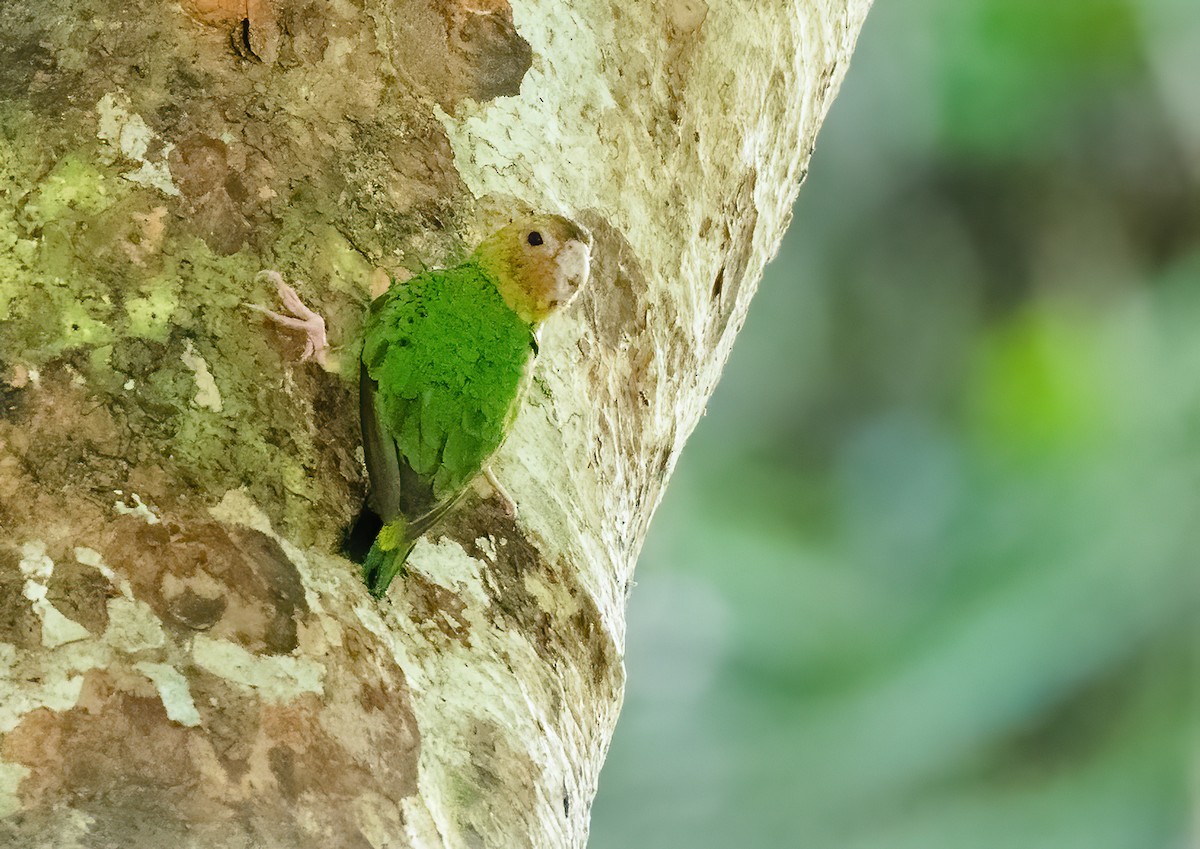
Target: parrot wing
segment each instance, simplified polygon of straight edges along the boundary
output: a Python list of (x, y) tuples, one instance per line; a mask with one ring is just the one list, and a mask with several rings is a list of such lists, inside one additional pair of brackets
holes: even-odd
[[(419, 385), (405, 385), (421, 367), (412, 357), (412, 319), (421, 307), (417, 284), (391, 289), (372, 303), (361, 361), (359, 395), (364, 454), (371, 484), (368, 505), (386, 523), (402, 517), (409, 524), (421, 521), (437, 506), (430, 474), (417, 474), (412, 465), (411, 433), (421, 430), (421, 404), (412, 398), (421, 391)], [(386, 374), (391, 380), (382, 388), (378, 378)]]
[(360, 408), (365, 456), (371, 487), (368, 503), (384, 522), (391, 522), (402, 515), (410, 527), (430, 523), (444, 512), (442, 503), (435, 497), (432, 477), (416, 472), (399, 448), (392, 426), (402, 433), (407, 424), (419, 431), (421, 411), (419, 402), (404, 407), (404, 420), (395, 421), (396, 402), (392, 404), (393, 418), (389, 423), (383, 419), (377, 402), (378, 384), (370, 375), (365, 365), (361, 368), (360, 389)]
[(387, 434), (379, 420), (375, 400), (379, 387), (363, 364), (360, 373), (360, 419), (363, 437), (365, 458), (371, 484), (368, 505), (385, 523), (395, 520), (401, 513), (400, 502), (401, 484), (400, 461), (394, 440)]

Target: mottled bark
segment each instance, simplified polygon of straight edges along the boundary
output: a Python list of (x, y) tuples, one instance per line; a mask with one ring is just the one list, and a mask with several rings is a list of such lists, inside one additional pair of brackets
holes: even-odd
[[(640, 543), (671, 466), (711, 392), (763, 266), (780, 240), (818, 127), (843, 72), (869, 0), (606, 2), (411, 0), (9, 0), (0, 7), (0, 694), (0, 846), (104, 847), (566, 847), (585, 843), (590, 804), (622, 695), (623, 603)], [(354, 345), (369, 291), (382, 279), (453, 261), (515, 206), (566, 212), (595, 234), (594, 277), (586, 297), (545, 327), (538, 379), (495, 469), (521, 508), (515, 521), (488, 495), (469, 497), (444, 531), (418, 544), (409, 577), (376, 604), (340, 548), (365, 492), (355, 399)], [(278, 268), (326, 315), (343, 364), (341, 374), (298, 363), (299, 340), (240, 305), (274, 297), (256, 271)]]

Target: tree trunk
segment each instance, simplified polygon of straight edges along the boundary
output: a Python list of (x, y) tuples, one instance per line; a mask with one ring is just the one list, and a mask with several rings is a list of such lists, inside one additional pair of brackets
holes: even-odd
[[(647, 524), (678, 453), (712, 390), (763, 266), (779, 244), (821, 120), (835, 92), (870, 0), (674, 0), (667, 2), (452, 0), (7, 0), (0, 9), (0, 711), (0, 845), (27, 847), (582, 847), (597, 777), (621, 702), (625, 594)], [(489, 495), (472, 495), (413, 553), (411, 574), (375, 603), (341, 547), (366, 492), (357, 418), (355, 343), (372, 286), (456, 259), (516, 207), (566, 212), (594, 234), (593, 279), (581, 301), (545, 327), (536, 382), (494, 470), (521, 508), (514, 520)], [(278, 268), (327, 319), (342, 367), (331, 372), (298, 362), (299, 340), (241, 305), (274, 301), (258, 270)]]

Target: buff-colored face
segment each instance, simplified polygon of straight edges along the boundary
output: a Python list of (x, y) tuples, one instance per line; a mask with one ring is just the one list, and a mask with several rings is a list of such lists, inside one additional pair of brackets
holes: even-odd
[(552, 313), (568, 305), (587, 281), (589, 273), (591, 237), (587, 230), (567, 218), (556, 215), (538, 215), (521, 219), (495, 233), (481, 244), (477, 256), (498, 273), (500, 291), (515, 311), (532, 324), (538, 324)]

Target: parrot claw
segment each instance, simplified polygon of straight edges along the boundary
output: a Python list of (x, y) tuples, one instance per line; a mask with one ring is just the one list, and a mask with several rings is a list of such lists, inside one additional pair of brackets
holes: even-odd
[(517, 505), (506, 490), (501, 484), (490, 467), (484, 469), (483, 474), (492, 490), (494, 495), (500, 500), (506, 516), (511, 519), (516, 519), (518, 512)]
[(325, 371), (333, 370), (330, 360), (330, 349), (327, 338), (325, 321), (321, 315), (312, 310), (303, 302), (294, 288), (287, 284), (277, 271), (265, 270), (256, 274), (256, 279), (265, 279), (275, 284), (278, 296), (284, 308), (290, 315), (278, 313), (255, 304), (246, 303), (244, 306), (264, 314), (277, 323), (286, 327), (303, 331), (305, 335), (305, 347), (300, 359), (303, 362), (314, 359)]

